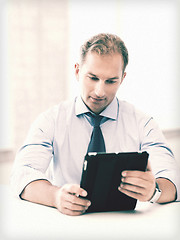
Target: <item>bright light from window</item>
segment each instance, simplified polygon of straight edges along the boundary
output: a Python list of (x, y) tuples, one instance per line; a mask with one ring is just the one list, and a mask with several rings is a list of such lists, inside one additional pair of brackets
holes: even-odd
[(154, 117), (163, 129), (172, 128), (179, 128), (180, 116), (178, 100), (179, 91), (178, 72), (177, 37), (178, 22), (177, 21), (177, 7), (176, 1), (135, 1), (131, 0), (109, 1), (76, 1), (70, 0), (70, 8), (69, 12), (70, 20), (70, 41), (69, 56), (70, 62), (69, 67), (70, 89), (70, 97), (77, 95), (78, 89), (74, 75), (74, 71), (73, 66), (76, 61), (79, 48), (82, 43), (88, 38), (96, 33), (105, 32), (109, 32), (117, 34), (123, 39), (129, 51), (130, 61), (127, 70), (127, 75), (118, 93), (119, 98), (124, 99), (132, 103), (140, 109)]

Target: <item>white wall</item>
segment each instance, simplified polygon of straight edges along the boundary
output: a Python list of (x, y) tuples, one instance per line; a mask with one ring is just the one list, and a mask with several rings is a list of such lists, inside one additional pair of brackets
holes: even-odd
[(70, 98), (77, 95), (78, 90), (78, 86), (74, 76), (74, 63), (78, 60), (79, 49), (82, 43), (95, 34), (102, 32), (108, 32), (117, 34), (117, 28), (116, 23), (117, 19), (116, 12), (117, 2), (116, 0), (106, 1), (99, 0), (85, 1), (79, 0), (73, 1), (75, 0), (69, 0), (69, 70), (70, 92)]
[(120, 91), (119, 96), (137, 105), (141, 109), (154, 116), (162, 128), (175, 128), (180, 127), (180, 117), (178, 96), (179, 92), (179, 78), (178, 68), (179, 64), (178, 53), (178, 14), (177, 1), (172, 1), (168, 0), (164, 1), (135, 1), (127, 0), (119, 2), (119, 32), (122, 36), (128, 47), (130, 56), (130, 61), (127, 70), (127, 77)]
[[(7, 47), (8, 57), (7, 65), (8, 69), (8, 77), (10, 84), (8, 91), (10, 95), (10, 114), (8, 114), (10, 121), (10, 125), (12, 129), (11, 133), (12, 148), (17, 149), (22, 145), (24, 141), (30, 126), (40, 113), (53, 106), (61, 101), (66, 99), (68, 90), (67, 83), (67, 69), (68, 61), (67, 57), (68, 47), (68, 8), (67, 0), (45, 0), (41, 1), (17, 0), (10, 0), (8, 3), (8, 20), (7, 22), (8, 46), (5, 42), (3, 47)], [(6, 136), (9, 136), (8, 129), (6, 126)], [(2, 77), (5, 84), (6, 84), (6, 78)]]
[(76, 60), (77, 50), (82, 42), (90, 36), (100, 32), (109, 32), (117, 34), (124, 40), (129, 51), (130, 61), (127, 70), (127, 76), (118, 94), (119, 97), (135, 104), (138, 108), (151, 115), (157, 120), (161, 128), (166, 129), (180, 128), (180, 119), (178, 98), (179, 90), (179, 84), (178, 79), (179, 75), (178, 68), (179, 63), (178, 54), (178, 1), (165, 0), (167, 1), (154, 0), (150, 1), (135, 0), (93, 1), (76, 1), (70, 0), (70, 9), (69, 13), (70, 19), (70, 55), (69, 76), (71, 84), (70, 89), (71, 89), (70, 96), (74, 96), (78, 92), (73, 73), (73, 65)]
[(9, 147), (10, 143), (11, 134), (9, 120), (8, 115), (9, 117), (9, 87), (7, 63), (7, 12), (7, 2), (4, 0), (0, 0), (0, 149), (6, 149)]

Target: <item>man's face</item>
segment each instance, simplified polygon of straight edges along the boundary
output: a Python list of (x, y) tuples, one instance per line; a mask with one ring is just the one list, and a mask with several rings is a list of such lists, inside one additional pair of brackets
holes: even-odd
[(126, 74), (124, 73), (122, 77), (123, 69), (123, 57), (119, 54), (115, 54), (111, 55), (101, 56), (96, 53), (88, 53), (86, 57), (85, 61), (82, 65), (76, 64), (75, 67), (75, 71), (76, 77), (79, 82), (80, 86), (80, 90), (81, 96), (84, 102), (90, 110), (97, 114), (101, 112), (111, 103), (115, 96), (119, 87), (121, 84)]

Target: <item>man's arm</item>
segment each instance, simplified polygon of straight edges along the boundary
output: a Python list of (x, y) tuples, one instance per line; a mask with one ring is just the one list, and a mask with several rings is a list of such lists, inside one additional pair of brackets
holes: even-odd
[(32, 202), (40, 204), (57, 208), (58, 210), (64, 214), (71, 215), (76, 216), (74, 215), (79, 215), (83, 213), (87, 210), (90, 205), (90, 201), (83, 199), (79, 196), (85, 197), (88, 193), (79, 186), (80, 185), (74, 184), (67, 184), (60, 188), (51, 184), (49, 181), (45, 180), (36, 180), (27, 185), (26, 187), (20, 195), (22, 199)]
[(176, 197), (177, 193), (175, 185), (170, 181), (167, 179), (163, 178), (159, 178), (156, 180), (158, 184), (160, 189), (161, 189), (162, 193), (160, 197), (157, 202), (159, 203), (163, 203), (175, 201), (176, 199)]

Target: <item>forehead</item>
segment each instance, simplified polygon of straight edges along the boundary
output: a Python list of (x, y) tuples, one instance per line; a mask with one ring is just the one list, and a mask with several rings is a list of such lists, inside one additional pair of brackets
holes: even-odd
[(118, 53), (109, 55), (100, 55), (96, 53), (91, 53), (91, 52), (87, 54), (85, 59), (82, 65), (82, 69), (84, 73), (89, 72), (93, 73), (93, 74), (98, 76), (103, 74), (104, 75), (107, 77), (111, 77), (115, 75), (117, 75), (118, 76), (122, 74), (123, 68), (124, 62), (123, 64), (123, 59), (122, 55)]

